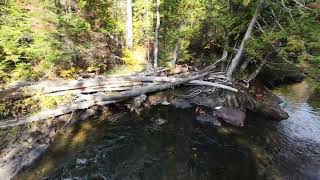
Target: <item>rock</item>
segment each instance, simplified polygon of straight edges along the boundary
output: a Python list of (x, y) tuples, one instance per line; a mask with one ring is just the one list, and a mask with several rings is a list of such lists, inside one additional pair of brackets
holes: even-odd
[(209, 95), (203, 93), (188, 99), (188, 101), (193, 104), (194, 104), (211, 108), (213, 108), (217, 106), (220, 106), (225, 103), (225, 100), (223, 98), (219, 97), (219, 95), (218, 93), (214, 93)]
[(166, 119), (158, 118), (154, 120), (154, 121), (156, 125), (163, 125), (167, 123), (168, 121)]
[(238, 109), (233, 108), (229, 107), (217, 107), (215, 111), (214, 110), (214, 114), (222, 120), (232, 125), (242, 127), (244, 126), (244, 122), (246, 117), (246, 114)]
[(143, 102), (146, 101), (147, 97), (146, 94), (143, 94), (139, 96), (134, 98), (133, 101), (134, 101), (134, 105), (138, 107), (140, 107)]
[(88, 164), (88, 160), (87, 159), (83, 159), (77, 158), (76, 163), (78, 167), (80, 166), (84, 166), (84, 165)]
[(171, 105), (176, 106), (174, 107), (184, 109), (188, 108), (191, 108), (192, 106), (189, 102), (183, 99), (179, 98), (176, 98), (171, 101)]
[(276, 96), (276, 100), (277, 104), (281, 104), (285, 102), (284, 98), (279, 96)]
[(275, 67), (271, 68), (265, 66), (261, 71), (258, 76), (258, 77), (265, 85), (269, 87), (273, 87), (277, 85), (284, 84), (292, 83), (301, 82), (304, 80), (305, 76), (303, 73), (302, 69), (293, 64), (283, 61), (271, 65)]
[(196, 117), (196, 121), (200, 123), (201, 124), (208, 125), (221, 126), (221, 124), (216, 117), (213, 116), (205, 113), (203, 113), (197, 116)]
[(165, 101), (162, 102), (161, 105), (165, 105), (166, 106), (171, 104), (169, 102), (165, 100)]

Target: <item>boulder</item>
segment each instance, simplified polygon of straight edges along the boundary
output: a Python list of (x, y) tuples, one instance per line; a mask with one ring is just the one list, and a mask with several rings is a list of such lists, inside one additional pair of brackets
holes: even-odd
[(288, 84), (292, 83), (301, 82), (304, 80), (305, 76), (302, 69), (293, 64), (286, 61), (277, 62), (279, 61), (273, 63), (273, 62), (268, 66), (264, 66), (264, 67), (259, 74), (258, 77), (263, 83), (264, 84), (270, 88), (274, 87), (281, 84)]
[(203, 113), (200, 114), (196, 116), (196, 121), (201, 124), (206, 125), (221, 126), (221, 124), (217, 118), (217, 117), (214, 116), (209, 114)]
[(215, 111), (212, 113), (215, 115), (220, 119), (227, 123), (235, 126), (242, 127), (244, 126), (244, 123), (246, 116), (245, 112), (242, 111), (236, 108), (228, 107), (220, 107), (222, 106), (215, 108)]

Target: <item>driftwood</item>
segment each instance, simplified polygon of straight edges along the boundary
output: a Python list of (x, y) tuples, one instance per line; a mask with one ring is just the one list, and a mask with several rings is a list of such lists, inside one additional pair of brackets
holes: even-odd
[[(6, 91), (17, 97), (22, 98), (27, 91), (27, 96), (30, 96), (34, 94), (40, 94), (47, 96), (74, 94), (75, 99), (72, 103), (63, 106), (59, 106), (55, 109), (46, 110), (31, 116), (11, 119), (1, 120), (0, 123), (0, 128), (10, 127), (38, 121), (71, 113), (77, 110), (87, 109), (93, 106), (100, 105), (105, 105), (121, 101), (144, 94), (150, 93), (167, 89), (183, 84), (206, 86), (225, 89), (230, 91), (237, 92), (238, 90), (230, 86), (232, 83), (227, 81), (226, 77), (222, 76), (223, 72), (212, 73), (211, 70), (216, 63), (213, 65), (208, 67), (199, 74), (187, 72), (194, 75), (183, 77), (175, 75), (169, 76), (127, 76), (107, 77), (103, 77), (75, 80), (66, 80), (51, 82), (47, 81), (41, 83), (23, 87), (14, 91)], [(11, 97), (8, 93), (6, 98)]]
[[(1, 159), (0, 166), (1, 164), (0, 173), (0, 178), (1, 180), (5, 180), (10, 179), (17, 175), (20, 170), (31, 165), (48, 147), (50, 145), (46, 144), (35, 144), (31, 147), (27, 147), (23, 144), (16, 147), (3, 157)], [(21, 155), (19, 157), (19, 154), (23, 154)]]
[(98, 101), (94, 101), (90, 100), (92, 101), (86, 101), (68, 105), (62, 106), (57, 107), (59, 108), (47, 110), (31, 116), (27, 117), (18, 118), (7, 120), (1, 121), (0, 124), (0, 128), (3, 128), (15, 126), (25, 124), (30, 122), (34, 122), (62, 115), (70, 113), (76, 110), (82, 109), (86, 109), (92, 106), (97, 105), (105, 105), (114, 103), (117, 101), (103, 101), (105, 102)]
[[(32, 139), (31, 142), (26, 140), (19, 141), (13, 146), (7, 149), (2, 151), (0, 155), (0, 180), (7, 180), (12, 178), (18, 174), (22, 169), (27, 167), (34, 163), (49, 146), (48, 141), (52, 141), (54, 137), (58, 132), (62, 132), (63, 128), (57, 131), (56, 128), (56, 123), (42, 129), (42, 133), (35, 138), (30, 138), (30, 134), (26, 134), (22, 139)], [(84, 120), (96, 114), (98, 109), (93, 108), (85, 110), (81, 111), (78, 111), (74, 116), (70, 116), (70, 123), (66, 126), (71, 126), (77, 122)], [(60, 119), (63, 120), (63, 118)]]
[(203, 85), (215, 87), (228, 90), (235, 92), (237, 92), (239, 91), (235, 88), (221, 84), (211, 82), (198, 80), (193, 80), (189, 82), (190, 84), (199, 85)]

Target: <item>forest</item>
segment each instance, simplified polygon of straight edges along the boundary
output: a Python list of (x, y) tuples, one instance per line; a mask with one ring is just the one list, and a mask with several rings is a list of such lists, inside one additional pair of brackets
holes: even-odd
[[(184, 134), (197, 133), (200, 126), (213, 135), (198, 140), (203, 143), (211, 141), (211, 146), (230, 148), (222, 145), (230, 141), (239, 143), (236, 148), (241, 150), (240, 142), (255, 144), (249, 147), (253, 159), (256, 174), (237, 165), (238, 161), (230, 165), (235, 168), (224, 168), (221, 176), (217, 175), (218, 169), (201, 169), (196, 176), (183, 166), (184, 174), (180, 178), (178, 170), (173, 172), (164, 170), (156, 179), (204, 179), (235, 179), (237, 172), (244, 179), (283, 179), (297, 177), (304, 179), (315, 179), (320, 176), (319, 152), (320, 146), (319, 138), (320, 133), (320, 1), (316, 0), (0, 0), (0, 179), (21, 179), (66, 178), (95, 179), (89, 172), (98, 172), (96, 168), (78, 172), (59, 161), (50, 168), (44, 157), (51, 157), (50, 153), (59, 147), (56, 142), (68, 141), (72, 144), (84, 125), (90, 121), (91, 135), (86, 128), (82, 138), (94, 137), (103, 139), (102, 130), (113, 124), (122, 123), (121, 119), (142, 119), (138, 124), (150, 124), (160, 126), (153, 131), (170, 131), (171, 126), (190, 126), (177, 124), (179, 117), (190, 112), (192, 133), (185, 129)], [(106, 174), (97, 175), (97, 179), (125, 179), (135, 176), (134, 168), (142, 168), (136, 164), (124, 174), (105, 165)], [(266, 143), (276, 147), (295, 149), (284, 157), (265, 147)], [(90, 141), (80, 140), (71, 148), (90, 147)], [(142, 176), (135, 179), (150, 179), (152, 171), (143, 169)], [(157, 137), (143, 142), (160, 141), (157, 145), (144, 144), (144, 146), (158, 147), (163, 142)], [(74, 156), (77, 164), (90, 169), (88, 163)], [(273, 163), (282, 158), (286, 164), (277, 168)], [(256, 136), (267, 140), (260, 144), (250, 138)], [(225, 163), (226, 159), (220, 160), (211, 152), (214, 161)], [(293, 133), (275, 131), (278, 126)], [(208, 164), (205, 157), (201, 158), (196, 163)], [(212, 136), (224, 139), (223, 143), (213, 140)], [(138, 153), (123, 159), (125, 164)], [(177, 163), (179, 158), (175, 156), (170, 165)], [(311, 158), (308, 162), (301, 161), (298, 167), (299, 159)], [(171, 110), (168, 106), (177, 109), (178, 116)], [(260, 130), (265, 134), (249, 134)], [(181, 141), (176, 141), (172, 146), (180, 145)], [(307, 132), (313, 132), (311, 141)], [(174, 131), (174, 137), (179, 136), (179, 132)], [(299, 155), (301, 151), (306, 152), (305, 156)], [(263, 126), (257, 125), (261, 118)], [(94, 148), (100, 147), (97, 140)], [(307, 136), (307, 140), (296, 139)], [(116, 160), (114, 166), (123, 161)], [(102, 129), (101, 118), (105, 121)], [(290, 142), (280, 140), (288, 138)], [(231, 135), (222, 134), (228, 131)]]

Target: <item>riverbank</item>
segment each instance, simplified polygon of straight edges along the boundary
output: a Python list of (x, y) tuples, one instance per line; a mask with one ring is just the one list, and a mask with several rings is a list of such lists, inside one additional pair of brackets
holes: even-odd
[[(184, 86), (177, 90), (170, 90), (166, 92), (157, 94), (147, 94), (146, 98), (137, 97), (132, 100), (114, 104), (124, 109), (121, 111), (134, 111), (139, 114), (140, 112), (159, 104), (171, 105), (176, 107), (197, 108), (196, 112), (200, 112), (198, 108), (204, 107), (209, 111), (200, 111), (202, 115), (208, 114), (210, 118), (207, 120), (212, 121), (216, 119), (221, 122), (237, 126), (242, 126), (247, 122), (244, 122), (246, 113), (254, 112), (275, 120), (287, 119), (288, 115), (280, 108), (277, 96), (273, 95), (272, 92), (263, 86), (253, 82), (248, 90), (240, 84), (234, 86), (238, 89), (237, 93), (208, 86), (207, 87), (195, 86), (191, 88)], [(29, 124), (21, 125), (17, 127), (4, 129), (10, 133), (3, 133), (1, 157), (2, 168), (0, 172), (3, 177), (9, 178), (19, 172), (20, 170), (29, 166), (43, 153), (54, 140), (56, 135), (64, 132), (65, 126), (71, 126), (75, 123), (99, 115), (109, 108), (102, 106), (96, 106), (89, 109), (80, 109), (69, 114), (50, 119)], [(220, 110), (215, 110), (215, 107), (224, 107)], [(214, 111), (216, 115), (209, 113)], [(229, 115), (232, 111), (235, 115)], [(229, 113), (224, 113), (225, 109)], [(17, 156), (17, 151), (20, 154)]]

